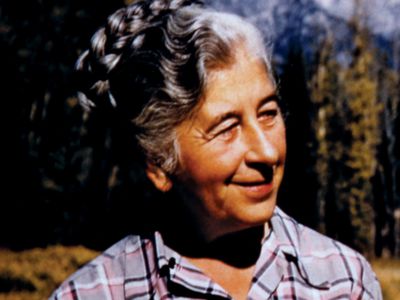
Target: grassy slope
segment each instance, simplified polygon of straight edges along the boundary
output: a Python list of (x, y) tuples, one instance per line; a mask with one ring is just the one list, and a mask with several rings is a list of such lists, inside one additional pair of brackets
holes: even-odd
[(400, 295), (400, 259), (395, 260), (391, 259), (379, 259), (381, 260), (376, 260), (372, 262), (372, 266), (381, 284), (383, 293), (383, 298), (386, 300), (394, 300), (399, 299)]
[(47, 299), (53, 290), (68, 276), (85, 263), (98, 254), (83, 247), (74, 247), (54, 246), (43, 249), (36, 249), (20, 252), (14, 252), (7, 250), (0, 250), (0, 299), (11, 299), (15, 300), (24, 299)]

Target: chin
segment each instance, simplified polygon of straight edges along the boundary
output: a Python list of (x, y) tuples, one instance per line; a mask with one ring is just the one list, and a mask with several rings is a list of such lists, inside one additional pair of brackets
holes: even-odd
[(272, 217), (274, 212), (275, 206), (275, 201), (272, 203), (268, 201), (267, 203), (262, 203), (253, 207), (249, 209), (245, 212), (243, 210), (241, 216), (237, 218), (244, 228), (246, 228), (258, 226), (263, 225), (269, 221)]

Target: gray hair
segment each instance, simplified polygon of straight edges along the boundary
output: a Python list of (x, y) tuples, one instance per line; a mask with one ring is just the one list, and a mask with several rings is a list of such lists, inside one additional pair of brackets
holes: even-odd
[(235, 58), (235, 47), (245, 47), (247, 51), (265, 64), (266, 70), (273, 82), (270, 59), (260, 33), (255, 27), (238, 16), (205, 9), (200, 1), (192, 0), (141, 0), (118, 10), (108, 18), (108, 23), (97, 31), (92, 38), (90, 48), (83, 53), (77, 61), (76, 68), (81, 74), (84, 87), (78, 94), (81, 104), (88, 109), (101, 105), (110, 105), (130, 119), (136, 127), (136, 138), (148, 161), (170, 174), (176, 171), (179, 159), (179, 154), (175, 130), (177, 125), (191, 116), (201, 101), (201, 97), (206, 87), (210, 71), (232, 64)]

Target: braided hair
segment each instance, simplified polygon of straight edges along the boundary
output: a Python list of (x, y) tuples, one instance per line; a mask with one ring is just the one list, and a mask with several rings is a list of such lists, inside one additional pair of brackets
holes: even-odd
[(269, 57), (266, 52), (260, 33), (252, 25), (235, 15), (217, 12), (204, 8), (201, 0), (139, 0), (130, 5), (120, 9), (108, 17), (108, 22), (92, 36), (90, 48), (82, 53), (76, 64), (76, 68), (80, 75), (81, 87), (78, 96), (81, 104), (88, 110), (98, 106), (111, 107), (133, 122), (137, 132), (136, 138), (148, 161), (170, 174), (175, 172), (178, 164), (179, 146), (176, 140), (175, 129), (181, 122), (190, 117), (199, 103), (207, 82), (207, 75), (210, 71), (230, 64), (234, 58), (234, 45), (243, 44), (266, 65), (268, 74), (272, 74)]

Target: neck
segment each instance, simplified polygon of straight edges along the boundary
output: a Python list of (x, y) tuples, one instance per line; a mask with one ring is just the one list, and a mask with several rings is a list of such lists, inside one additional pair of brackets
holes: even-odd
[(204, 255), (207, 257), (221, 261), (229, 265), (240, 268), (246, 268), (255, 264), (260, 254), (262, 244), (261, 244), (264, 234), (264, 226), (258, 226), (236, 232), (230, 233), (220, 237), (207, 244)]
[(181, 208), (169, 205), (168, 208), (163, 209), (163, 217), (158, 227), (158, 229), (161, 233), (166, 244), (172, 249), (184, 256), (190, 258), (206, 258), (218, 260), (234, 267), (245, 268), (254, 264), (258, 258), (261, 250), (261, 243), (265, 234), (263, 225), (246, 229), (239, 231), (226, 234), (215, 238), (211, 240), (206, 239), (202, 233), (198, 229), (198, 225), (193, 221), (193, 217)]

